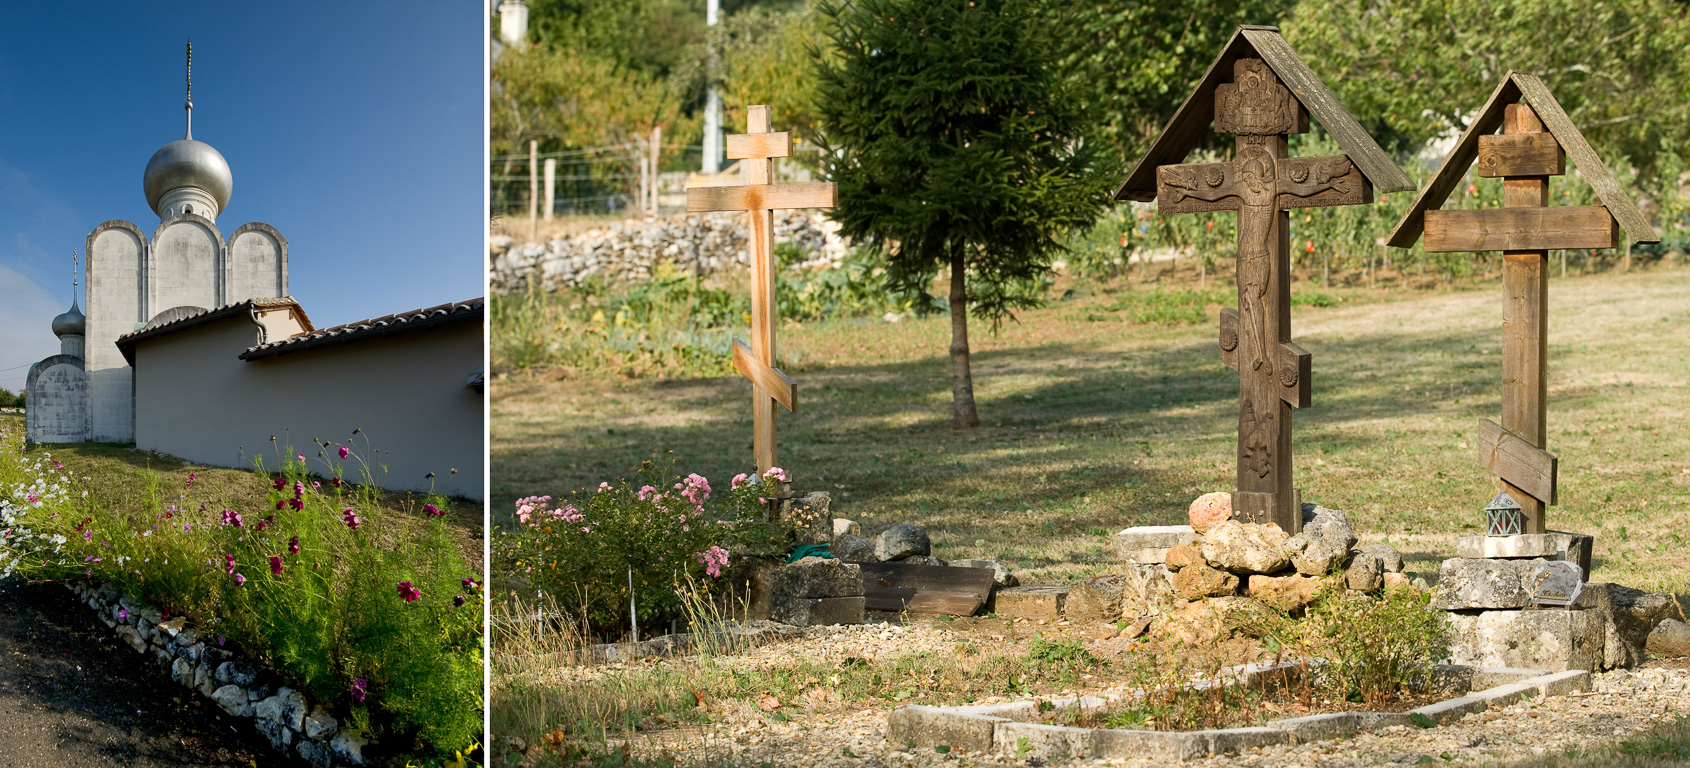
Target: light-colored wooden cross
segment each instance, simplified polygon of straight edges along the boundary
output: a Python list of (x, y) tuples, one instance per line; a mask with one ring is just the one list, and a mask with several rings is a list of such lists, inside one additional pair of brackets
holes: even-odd
[[(1622, 226), (1633, 243), (1659, 239), (1631, 196), (1622, 190), (1541, 80), (1527, 73), (1510, 72), (1470, 124), (1389, 239), (1390, 246), (1408, 248), (1423, 234), (1426, 252), (1503, 251), (1502, 424), (1481, 419), (1478, 444), (1481, 463), (1499, 478), (1503, 490), (1521, 506), (1525, 533), (1546, 533), (1546, 507), (1557, 503), (1558, 458), (1546, 451), (1548, 250), (1555, 249), (1604, 249), (1617, 247)], [(1478, 176), (1503, 179), (1503, 209), (1438, 210), (1476, 158)], [(1602, 205), (1548, 208), (1548, 176), (1563, 174), (1570, 154)]]
[(1222, 309), (1220, 328), (1221, 359), (1240, 373), (1240, 407), (1233, 517), (1246, 522), (1275, 523), (1288, 532), (1300, 531), (1302, 519), (1300, 495), (1292, 485), (1291, 408), (1309, 406), (1310, 353), (1290, 341), (1289, 208), (1372, 203), (1372, 185), (1346, 155), (1294, 159), (1287, 154), (1287, 134), (1307, 131), (1307, 113), (1262, 59), (1240, 58), (1234, 64), (1234, 82), (1220, 84), (1215, 91), (1214, 129), (1237, 135), (1234, 160), (1223, 163), (1170, 165), (1157, 167), (1157, 211), (1163, 215), (1228, 210), (1238, 211), (1237, 282), (1239, 309)]
[(745, 210), (748, 218), (751, 295), (751, 345), (733, 339), (732, 365), (753, 384), (753, 441), (755, 462), (760, 473), (776, 465), (776, 403), (793, 412), (796, 408), (796, 385), (789, 376), (774, 367), (776, 356), (776, 305), (773, 252), (773, 209), (828, 208), (836, 204), (836, 184), (828, 183), (771, 184), (772, 158), (790, 156), (793, 138), (786, 132), (770, 132), (770, 107), (761, 105), (748, 108), (748, 133), (727, 136), (726, 157), (740, 160), (744, 185), (687, 189), (687, 212)]

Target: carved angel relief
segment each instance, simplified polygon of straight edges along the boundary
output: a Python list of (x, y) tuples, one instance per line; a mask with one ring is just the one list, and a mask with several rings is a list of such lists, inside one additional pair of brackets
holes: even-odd
[(1275, 414), (1269, 409), (1260, 414), (1256, 413), (1251, 400), (1247, 399), (1242, 404), (1242, 418), (1248, 430), (1242, 443), (1243, 456), (1246, 469), (1261, 478), (1266, 478), (1272, 470), (1274, 461), (1272, 455), (1273, 441), (1272, 429)]

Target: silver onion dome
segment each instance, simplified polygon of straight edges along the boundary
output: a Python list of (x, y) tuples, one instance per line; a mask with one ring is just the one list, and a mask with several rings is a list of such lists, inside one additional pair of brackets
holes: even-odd
[(160, 208), (160, 202), (165, 194), (178, 188), (191, 187), (203, 190), (215, 200), (219, 211), (226, 208), (232, 193), (232, 173), (226, 160), (217, 150), (208, 144), (192, 139), (184, 139), (171, 142), (158, 150), (147, 164), (143, 181), (144, 190), (148, 204), (157, 213)]
[(52, 330), (55, 336), (62, 338), (67, 335), (86, 335), (86, 318), (74, 303), (70, 309), (54, 318), (52, 322)]

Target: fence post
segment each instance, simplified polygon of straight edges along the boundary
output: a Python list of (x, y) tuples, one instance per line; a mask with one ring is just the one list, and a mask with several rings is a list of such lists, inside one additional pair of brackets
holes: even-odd
[(531, 140), (529, 150), (529, 214), (531, 226), (531, 240), (537, 240), (538, 216), (538, 179), (537, 156), (537, 140)]
[(660, 176), (660, 156), (662, 144), (662, 125), (656, 125), (652, 130), (649, 145), (649, 163), (651, 171), (651, 183), (649, 189), (649, 215), (655, 217), (659, 215), (658, 196), (658, 184)]
[(544, 165), (544, 209), (543, 218), (548, 221), (552, 220), (554, 213), (556, 173), (557, 163), (556, 158), (546, 158)]

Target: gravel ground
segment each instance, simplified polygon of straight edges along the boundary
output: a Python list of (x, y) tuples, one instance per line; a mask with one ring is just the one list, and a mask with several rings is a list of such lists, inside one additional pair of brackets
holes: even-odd
[[(1483, 762), (1528, 759), (1627, 738), (1690, 711), (1690, 664), (1657, 662), (1641, 669), (1597, 674), (1595, 691), (1518, 705), (1469, 716), (1459, 723), (1431, 729), (1396, 727), (1344, 740), (1265, 748), (1242, 754), (1189, 763), (1198, 766), (1333, 766), (1412, 765), (1422, 757)], [(803, 707), (783, 709), (792, 720), (780, 723), (747, 702), (723, 702), (711, 712), (716, 724), (652, 733), (637, 751), (666, 751), (690, 763), (881, 768), (896, 766), (1039, 766), (1041, 761), (953, 751), (942, 756), (930, 748), (910, 750), (886, 742), (887, 705), (844, 704), (816, 692)], [(850, 657), (884, 661), (920, 651), (948, 652), (956, 647), (956, 631), (935, 626), (870, 625), (855, 627), (811, 628), (803, 640), (765, 646), (733, 660), (732, 664), (779, 667), (795, 658), (841, 660)], [(1053, 761), (1047, 765), (1111, 765), (1136, 768), (1156, 764), (1151, 760)], [(1112, 690), (1101, 685), (1074, 693)], [(578, 668), (565, 674), (595, 674)], [(978, 705), (1004, 700), (984, 697)], [(1032, 629), (1065, 629), (1060, 625)]]
[(196, 768), (265, 768), (288, 765), (249, 729), (237, 732), (218, 708), (174, 684), (162, 671), (125, 646), (69, 592), (58, 585), (0, 582), (0, 768), (77, 768), (190, 766)]

